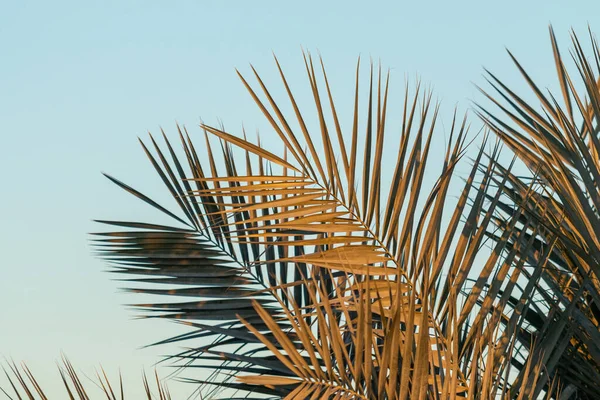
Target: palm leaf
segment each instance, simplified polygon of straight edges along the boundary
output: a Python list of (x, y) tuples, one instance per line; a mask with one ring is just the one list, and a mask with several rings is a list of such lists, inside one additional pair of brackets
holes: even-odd
[(597, 398), (600, 394), (600, 349), (599, 344), (600, 290), (600, 193), (598, 184), (600, 176), (598, 122), (600, 117), (598, 79), (600, 53), (595, 39), (590, 32), (592, 61), (587, 57), (577, 36), (572, 34), (574, 49), (572, 54), (575, 65), (576, 76), (571, 75), (562, 57), (552, 27), (550, 35), (560, 89), (560, 94), (543, 94), (516, 59), (511, 56), (541, 106), (528, 103), (490, 74), (489, 80), (498, 97), (486, 94), (500, 109), (504, 118), (482, 107), (479, 113), (485, 122), (531, 171), (531, 177), (527, 178), (499, 169), (500, 174), (508, 178), (501, 210), (510, 213), (518, 205), (522, 208), (527, 223), (508, 228), (500, 215), (498, 226), (504, 231), (511, 229), (533, 244), (527, 250), (519, 249), (516, 255), (527, 268), (521, 282), (534, 287), (530, 295), (538, 310), (529, 309), (527, 335), (521, 336), (520, 342), (528, 341), (527, 336), (536, 338), (536, 347), (517, 350), (526, 360), (539, 360), (546, 369), (530, 392), (536, 397), (540, 392), (540, 386), (558, 378), (571, 395), (576, 387), (580, 398)]
[[(200, 343), (172, 357), (188, 367), (207, 367), (214, 370), (208, 379), (188, 379), (203, 386), (208, 396), (218, 396), (221, 388), (292, 398), (492, 398), (526, 386), (541, 370), (540, 357), (530, 360), (515, 383), (508, 371), (515, 362), (510, 352), (497, 351), (514, 347), (518, 337), (526, 335), (522, 327), (531, 315), (529, 302), (520, 306), (520, 314), (506, 315), (512, 290), (488, 285), (511, 271), (515, 286), (523, 270), (501, 260), (504, 249), (513, 248), (525, 255), (535, 243), (510, 230), (497, 239), (496, 248), (480, 272), (475, 267), (503, 202), (501, 196), (511, 175), (498, 179), (497, 146), (485, 168), (483, 145), (454, 207), (447, 213), (452, 176), (466, 149), (467, 122), (454, 117), (445, 152), (432, 182), (426, 179), (439, 109), (418, 84), (415, 93), (405, 92), (400, 139), (393, 168), (382, 168), (387, 159), (386, 124), (389, 78), (371, 68), (366, 110), (361, 113), (358, 65), (350, 143), (347, 147), (323, 63), (321, 67), (334, 126), (332, 130), (311, 55), (306, 54), (305, 64), (318, 118), (319, 135), (312, 134), (278, 62), (277, 66), (294, 113), (293, 118), (286, 118), (255, 70), (261, 94), (242, 76), (243, 82), (282, 143), (283, 151), (277, 154), (221, 128), (202, 125), (206, 140), (206, 155), (199, 155), (187, 133), (179, 130), (184, 157), (182, 162), (165, 136), (170, 161), (151, 136), (154, 151), (143, 148), (179, 209), (173, 212), (113, 178), (115, 183), (173, 219), (176, 227), (124, 221), (108, 222), (121, 230), (98, 234), (97, 249), (117, 273), (136, 275), (132, 280), (143, 285), (131, 290), (151, 295), (192, 297), (193, 301), (138, 304), (148, 316), (176, 319), (196, 330), (161, 343), (196, 341)], [(505, 223), (512, 228), (528, 217), (519, 207), (513, 207)], [(394, 171), (388, 188), (383, 185), (386, 170)], [(245, 155), (245, 165), (236, 162), (236, 152)], [(550, 380), (537, 385), (550, 390)], [(522, 290), (526, 301), (533, 289)], [(364, 123), (364, 138), (358, 135)]]
[[(37, 399), (44, 400), (48, 399), (47, 392), (43, 389), (26, 363), (18, 365), (14, 362), (6, 362), (2, 367), (10, 388), (4, 388), (0, 387), (0, 391), (9, 399)], [(67, 396), (62, 398), (85, 400), (91, 399), (91, 393), (82, 380), (69, 360), (63, 356), (61, 362), (57, 367)], [(96, 371), (96, 382), (93, 382), (104, 396), (110, 400), (124, 399), (124, 388), (121, 374), (119, 374), (119, 382), (111, 382), (102, 367), (100, 371)], [(170, 400), (171, 396), (168, 387), (165, 382), (161, 380), (155, 370), (155, 383), (149, 383), (146, 374), (141, 375), (147, 400), (159, 399), (164, 400)]]

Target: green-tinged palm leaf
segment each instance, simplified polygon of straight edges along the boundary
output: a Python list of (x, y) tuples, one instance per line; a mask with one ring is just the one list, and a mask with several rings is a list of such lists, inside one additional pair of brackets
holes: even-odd
[[(188, 380), (263, 395), (292, 398), (366, 398), (371, 399), (492, 398), (526, 386), (539, 374), (542, 363), (537, 358), (527, 362), (517, 382), (510, 373), (512, 350), (526, 334), (522, 326), (531, 315), (530, 299), (511, 296), (523, 268), (501, 258), (507, 248), (518, 254), (526, 254), (535, 243), (515, 229), (501, 234), (489, 259), (481, 251), (496, 216), (507, 179), (495, 178), (500, 171), (493, 157), (480, 173), (481, 150), (451, 213), (447, 213), (450, 185), (456, 165), (466, 150), (467, 121), (453, 120), (448, 143), (433, 183), (425, 179), (432, 141), (440, 135), (436, 124), (439, 109), (431, 103), (431, 96), (418, 88), (412, 96), (406, 90), (399, 143), (392, 142), (392, 162), (387, 141), (388, 78), (372, 77), (366, 91), (367, 109), (360, 111), (358, 67), (350, 135), (344, 135), (322, 63), (325, 90), (318, 84), (312, 57), (306, 56), (305, 63), (319, 123), (317, 135), (309, 128), (282, 70), (276, 63), (294, 115), (287, 119), (256, 72), (260, 94), (242, 77), (243, 82), (278, 136), (284, 149), (279, 155), (223, 130), (202, 124), (206, 139), (206, 157), (197, 152), (187, 132), (178, 131), (185, 156), (181, 161), (165, 136), (166, 152), (150, 137), (153, 149), (143, 148), (180, 209), (172, 212), (112, 177), (114, 182), (174, 220), (175, 227), (133, 222), (101, 221), (126, 229), (100, 234), (96, 242), (101, 255), (113, 265), (115, 272), (131, 275), (143, 286), (134, 290), (145, 294), (192, 297), (194, 301), (138, 304), (151, 315), (175, 319), (192, 326), (196, 330), (164, 342), (199, 340), (200, 344), (175, 356), (187, 366), (213, 369), (209, 378)], [(505, 223), (512, 228), (531, 218), (515, 206)], [(538, 385), (550, 393), (556, 382), (547, 380)], [(392, 171), (389, 187), (384, 185), (385, 171)], [(510, 276), (509, 288), (498, 282)], [(244, 163), (235, 162), (240, 154), (246, 157)], [(519, 310), (510, 316), (504, 308)], [(217, 138), (220, 151), (212, 149)]]
[[(540, 393), (540, 384), (558, 378), (566, 389), (563, 398), (572, 398), (577, 391), (578, 398), (593, 399), (600, 397), (600, 207), (600, 139), (598, 135), (600, 116), (600, 92), (598, 84), (600, 53), (596, 40), (591, 34), (591, 51), (588, 57), (576, 35), (572, 35), (573, 45), (574, 75), (569, 73), (559, 49), (554, 33), (550, 28), (550, 33), (560, 93), (545, 92), (536, 85), (515, 58), (511, 56), (537, 99), (532, 105), (490, 73), (488, 81), (498, 96), (486, 95), (502, 111), (502, 117), (481, 107), (480, 115), (488, 125), (531, 171), (531, 178), (520, 177), (499, 167), (498, 173), (509, 182), (504, 187), (505, 196), (499, 209), (511, 215), (516, 207), (522, 208), (523, 220), (515, 227), (508, 227), (501, 216), (498, 224), (503, 231), (514, 230), (533, 245), (516, 251), (516, 257), (523, 266), (520, 284), (532, 290), (521, 289), (535, 306), (529, 307), (522, 333), (517, 337), (523, 347), (515, 349), (520, 359), (539, 360), (546, 367), (531, 393), (535, 397)], [(515, 311), (521, 303), (508, 299)], [(524, 365), (517, 365), (516, 373), (523, 374)], [(528, 345), (534, 338), (537, 344), (533, 349)], [(520, 374), (518, 380), (525, 381)]]

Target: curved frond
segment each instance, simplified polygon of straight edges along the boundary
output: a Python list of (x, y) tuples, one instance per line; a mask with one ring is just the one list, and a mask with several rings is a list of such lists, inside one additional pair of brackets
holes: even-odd
[[(518, 176), (499, 167), (499, 174), (508, 178), (501, 211), (511, 214), (516, 206), (523, 209), (523, 220), (515, 227), (507, 227), (501, 218), (499, 225), (503, 231), (514, 230), (532, 245), (515, 253), (523, 267), (521, 285), (527, 285), (520, 290), (531, 302), (519, 340), (523, 346), (520, 358), (542, 362), (545, 369), (538, 382), (547, 383), (558, 377), (563, 385), (570, 389), (577, 387), (579, 398), (598, 398), (600, 394), (600, 215), (600, 178), (600, 142), (598, 137), (600, 116), (600, 92), (598, 84), (600, 52), (595, 38), (590, 34), (591, 51), (587, 53), (576, 35), (572, 33), (574, 73), (570, 73), (562, 56), (552, 28), (550, 34), (560, 93), (545, 92), (536, 85), (516, 59), (510, 55), (532, 91), (534, 101), (529, 103), (490, 73), (489, 82), (496, 95), (486, 94), (499, 109), (501, 116), (482, 107), (480, 114), (487, 124), (531, 171), (530, 177)], [(519, 380), (523, 381), (524, 365), (518, 365)], [(532, 392), (535, 398), (541, 390), (539, 383)], [(512, 306), (517, 312), (518, 302), (512, 301)], [(536, 347), (529, 346), (532, 340), (536, 341)]]
[[(467, 122), (454, 117), (444, 155), (433, 166), (435, 179), (428, 179), (433, 140), (439, 140), (438, 107), (418, 84), (415, 93), (405, 92), (399, 141), (390, 143), (387, 125), (389, 77), (371, 68), (364, 104), (360, 100), (358, 65), (351, 128), (347, 136), (338, 116), (324, 66), (320, 63), (325, 89), (321, 86), (310, 54), (304, 58), (318, 123), (316, 134), (299, 107), (280, 65), (276, 64), (294, 115), (285, 117), (258, 73), (253, 70), (259, 89), (242, 80), (280, 140), (283, 151), (277, 154), (221, 128), (203, 125), (206, 156), (197, 152), (186, 131), (179, 132), (185, 158), (180, 159), (165, 136), (165, 153), (151, 136), (152, 152), (142, 143), (149, 159), (178, 205), (176, 214), (119, 181), (112, 181), (175, 220), (176, 227), (128, 222), (109, 222), (125, 229), (101, 234), (96, 245), (117, 272), (136, 276), (132, 281), (143, 284), (134, 291), (147, 294), (192, 297), (191, 301), (138, 304), (147, 314), (183, 321), (196, 330), (163, 342), (198, 341), (202, 343), (173, 356), (185, 365), (213, 369), (209, 378), (188, 381), (234, 390), (292, 398), (488, 398), (506, 394), (512, 388), (508, 370), (514, 362), (509, 349), (524, 320), (509, 318), (501, 311), (512, 298), (503, 298), (500, 304), (489, 302), (507, 288), (487, 283), (508, 273), (500, 256), (510, 245), (524, 252), (533, 244), (514, 234), (501, 235), (489, 259), (481, 252), (495, 220), (506, 180), (495, 178), (498, 171), (494, 157), (482, 168), (483, 146), (455, 204), (449, 208), (451, 182), (456, 166), (466, 152)], [(506, 224), (514, 227), (524, 216), (517, 207)], [(526, 377), (538, 375), (539, 363), (529, 362)], [(206, 392), (211, 396), (220, 395), (217, 389)]]

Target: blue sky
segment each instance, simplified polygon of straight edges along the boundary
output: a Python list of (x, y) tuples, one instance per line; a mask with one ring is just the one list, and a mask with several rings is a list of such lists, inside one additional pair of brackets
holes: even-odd
[[(236, 76), (235, 67), (248, 74), (251, 61), (270, 83), (278, 84), (271, 52), (279, 57), (293, 86), (306, 87), (301, 48), (322, 54), (341, 105), (348, 104), (357, 56), (378, 60), (392, 71), (392, 90), (402, 93), (404, 80), (420, 77), (442, 102), (442, 116), (447, 122), (455, 105), (464, 111), (470, 107), (470, 100), (482, 100), (473, 83), (483, 84), (483, 65), (517, 87), (524, 87), (503, 48), (510, 48), (538, 81), (555, 85), (547, 26), (552, 23), (562, 44), (569, 46), (568, 31), (570, 27), (585, 36), (589, 17), (600, 14), (598, 1), (518, 1), (492, 2), (472, 1), (386, 2), (328, 1), (279, 2), (215, 1), (54, 1), (49, 2), (5, 1), (0, 8), (0, 180), (0, 248), (2, 252), (0, 287), (0, 355), (28, 362), (53, 392), (61, 394), (54, 365), (62, 350), (87, 374), (101, 363), (114, 374), (119, 366), (127, 379), (129, 394), (139, 393), (141, 368), (150, 366), (161, 355), (175, 350), (167, 347), (138, 350), (140, 346), (182, 331), (180, 327), (164, 321), (138, 321), (122, 304), (136, 302), (135, 296), (118, 293), (119, 284), (103, 271), (105, 266), (91, 255), (87, 233), (99, 230), (92, 218), (156, 220), (156, 213), (107, 181), (99, 172), (106, 171), (161, 199), (166, 195), (140, 148), (136, 138), (163, 128), (173, 135), (176, 121), (189, 127), (192, 134), (199, 135), (198, 122), (223, 123), (237, 133), (242, 123), (249, 129), (261, 128), (263, 140), (271, 137), (264, 120)], [(472, 118), (475, 131), (480, 123)]]

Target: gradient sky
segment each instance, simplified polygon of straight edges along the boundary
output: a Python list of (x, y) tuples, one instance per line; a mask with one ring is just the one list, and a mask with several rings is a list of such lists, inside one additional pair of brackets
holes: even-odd
[[(454, 106), (467, 110), (471, 100), (482, 100), (473, 83), (484, 84), (483, 65), (514, 85), (524, 87), (503, 48), (510, 48), (538, 81), (555, 85), (547, 26), (552, 23), (562, 44), (569, 46), (569, 27), (585, 36), (590, 17), (600, 15), (599, 1), (424, 1), (420, 2), (314, 1), (287, 2), (179, 0), (57, 1), (4, 1), (0, 7), (0, 183), (0, 253), (0, 356), (26, 361), (52, 393), (62, 393), (54, 364), (63, 351), (84, 372), (92, 376), (95, 367), (102, 364), (113, 377), (120, 366), (130, 395), (141, 393), (140, 370), (150, 367), (160, 354), (172, 353), (177, 348), (163, 347), (140, 350), (141, 346), (185, 330), (169, 322), (133, 320), (134, 313), (121, 305), (137, 301), (134, 295), (121, 294), (102, 263), (91, 255), (87, 233), (102, 229), (91, 221), (95, 218), (157, 221), (155, 212), (106, 180), (100, 172), (105, 171), (160, 199), (166, 194), (136, 140), (162, 126), (168, 133), (175, 133), (175, 121), (188, 126), (193, 136), (199, 134), (198, 122), (223, 123), (237, 133), (243, 121), (249, 131), (267, 126), (237, 77), (235, 67), (248, 74), (251, 61), (270, 83), (278, 84), (271, 53), (277, 54), (293, 86), (307, 87), (301, 48), (321, 53), (342, 106), (349, 103), (356, 58), (379, 60), (392, 71), (392, 90), (402, 93), (404, 80), (420, 76), (442, 102), (442, 116), (447, 125)], [(189, 393), (189, 387), (177, 388), (173, 393)], [(263, 129), (263, 140), (270, 138), (268, 129)]]

